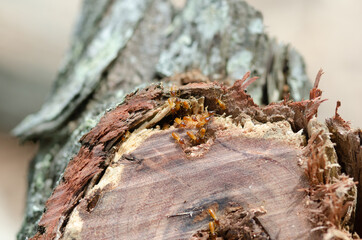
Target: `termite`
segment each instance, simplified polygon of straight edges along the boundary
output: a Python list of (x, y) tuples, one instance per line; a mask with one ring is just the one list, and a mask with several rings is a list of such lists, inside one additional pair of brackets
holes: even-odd
[(171, 97), (176, 97), (178, 89), (177, 87), (173, 85), (172, 87), (171, 85), (170, 92)]
[(198, 116), (194, 118), (191, 118), (195, 121), (197, 121), (196, 128), (200, 128), (202, 127), (210, 121), (213, 114), (215, 113), (211, 112), (208, 112), (206, 109), (206, 112), (201, 115)]
[(205, 124), (211, 120), (209, 119), (211, 119), (209, 114), (206, 114), (200, 117), (200, 122), (204, 123)]
[(187, 101), (183, 101), (182, 104), (183, 108), (187, 110), (190, 109), (190, 106), (188, 102)]
[[(201, 128), (199, 132), (200, 137), (202, 140), (205, 136), (206, 130), (205, 128)], [(210, 210), (212, 211), (211, 208)]]
[(195, 136), (196, 135), (191, 132), (187, 131), (187, 135), (194, 141), (197, 142), (197, 137)]
[(173, 132), (171, 133), (173, 134), (171, 134), (173, 138), (177, 141), (179, 142), (177, 143), (184, 145), (185, 143), (185, 141), (181, 138), (180, 137), (177, 133)]
[(180, 106), (181, 100), (178, 98), (176, 98), (174, 102), (175, 104), (174, 109), (173, 107), (173, 111), (177, 111), (180, 110), (181, 104)]
[(197, 128), (200, 128), (204, 126), (205, 124), (205, 122), (199, 121), (196, 125)]
[(214, 211), (210, 208), (209, 207), (208, 212), (210, 215), (214, 220), (217, 225), (219, 225), (219, 220), (216, 215)]
[(167, 100), (170, 107), (172, 108), (176, 105), (175, 104), (172, 98), (168, 98), (168, 100)]
[(216, 103), (219, 105), (222, 110), (225, 110), (226, 108), (226, 106), (224, 102), (220, 99), (216, 99)]
[(215, 226), (214, 222), (209, 222), (209, 227), (210, 231), (211, 239), (214, 240), (216, 239)]
[(175, 118), (175, 120), (174, 120), (176, 124), (177, 124), (181, 127), (186, 127), (186, 124), (183, 122), (185, 121), (183, 121), (179, 118)]
[(130, 133), (129, 131), (126, 131), (124, 135), (123, 134), (121, 141), (122, 139), (122, 143), (123, 142), (129, 137)]
[(171, 97), (167, 100), (169, 105), (171, 108), (172, 113), (174, 113), (180, 109), (181, 100), (178, 98), (176, 98), (177, 94), (178, 94), (177, 92), (177, 88), (176, 86), (172, 86), (170, 89), (170, 95)]
[(191, 117), (187, 116), (184, 116), (183, 119), (183, 121), (188, 122), (192, 121), (191, 122), (193, 121)]
[(184, 124), (186, 125), (185, 127), (191, 128), (195, 127), (195, 123), (192, 117), (188, 116), (184, 116), (183, 119)]

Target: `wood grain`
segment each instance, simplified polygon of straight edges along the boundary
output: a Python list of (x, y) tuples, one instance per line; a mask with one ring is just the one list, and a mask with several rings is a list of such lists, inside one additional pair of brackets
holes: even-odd
[[(307, 219), (307, 214), (303, 204), (304, 193), (296, 191), (308, 185), (297, 162), (301, 155), (301, 149), (281, 141), (235, 136), (225, 136), (217, 137), (210, 149), (204, 156), (196, 159), (190, 159), (173, 140), (170, 129), (153, 135), (131, 154), (133, 161), (123, 158), (119, 163), (124, 166), (120, 181), (115, 189), (104, 193), (91, 213), (87, 208), (88, 203), (84, 201), (77, 207), (83, 226), (81, 233), (81, 239), (112, 239), (116, 236), (120, 236), (124, 239), (187, 239), (200, 228), (208, 224), (208, 219), (198, 222), (194, 221), (200, 210), (216, 203), (220, 206), (217, 214), (222, 214), (223, 209), (230, 203), (236, 203), (245, 208), (264, 206), (268, 212), (259, 219), (261, 223), (272, 239), (312, 239), (309, 235), (310, 226)], [(166, 217), (174, 214), (195, 211), (193, 216)]]

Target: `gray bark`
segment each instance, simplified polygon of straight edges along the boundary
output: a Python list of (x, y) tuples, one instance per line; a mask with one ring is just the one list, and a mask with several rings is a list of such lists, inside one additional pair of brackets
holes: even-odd
[(33, 235), (36, 231), (37, 224), (43, 212), (45, 202), (59, 181), (68, 162), (78, 152), (80, 145), (77, 140), (95, 126), (104, 112), (123, 102), (125, 94), (176, 73), (197, 69), (214, 80), (228, 79), (230, 83), (241, 77), (248, 71), (261, 78), (248, 89), (256, 103), (263, 104), (281, 100), (284, 96), (287, 85), (292, 99), (297, 100), (308, 97), (310, 85), (306, 75), (303, 59), (292, 47), (278, 43), (275, 39), (270, 38), (264, 31), (262, 14), (243, 1), (231, 0), (205, 0), (189, 1), (183, 9), (177, 9), (167, 0), (127, 0), (105, 1), (85, 0), (83, 5), (70, 48), (47, 100), (40, 111), (29, 116), (12, 132), (21, 139), (39, 141), (40, 147), (30, 166), (28, 180), (28, 192), (23, 224), (17, 238), (24, 239)]

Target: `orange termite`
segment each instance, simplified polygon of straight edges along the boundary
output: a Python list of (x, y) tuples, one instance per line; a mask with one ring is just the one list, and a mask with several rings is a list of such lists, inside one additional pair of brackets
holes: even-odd
[(205, 124), (205, 122), (203, 122), (199, 121), (196, 125), (196, 128), (200, 128), (204, 126)]
[(226, 106), (224, 102), (222, 101), (220, 100), (222, 99), (217, 99), (216, 101), (218, 105), (219, 105), (222, 110), (225, 110), (226, 108)]
[(172, 98), (168, 98), (167, 102), (168, 101), (169, 106), (173, 108), (175, 104)]
[(125, 131), (127, 132), (123, 135), (121, 140), (124, 141), (129, 137), (130, 133), (129, 131)]
[(179, 126), (182, 122), (183, 121), (179, 118), (176, 118), (174, 119), (175, 123), (177, 123)]
[(188, 109), (190, 109), (190, 106), (188, 102), (186, 101), (184, 101), (182, 102), (183, 108), (187, 110)]
[(187, 131), (187, 135), (194, 141), (197, 141), (197, 137), (191, 132)]
[(191, 121), (192, 121), (192, 118), (188, 116), (184, 116), (183, 121), (188, 121), (186, 122)]
[(200, 116), (200, 121), (204, 123), (205, 124), (211, 120), (209, 119), (211, 119), (209, 115), (205, 115), (201, 117)]
[(186, 125), (184, 126), (190, 128), (194, 127), (194, 123), (191, 117), (189, 116), (184, 116), (183, 119), (183, 123)]
[(171, 134), (173, 138), (177, 141), (178, 141), (179, 144), (185, 144), (184, 140), (181, 138), (180, 137), (177, 133), (173, 132), (171, 133), (173, 134)]
[(181, 100), (178, 98), (176, 98), (175, 101), (175, 106), (173, 110), (176, 111), (178, 111), (180, 109), (181, 105), (180, 106)]
[(216, 239), (215, 226), (214, 222), (209, 222), (209, 226), (211, 238), (212, 240)]
[(199, 132), (200, 137), (202, 140), (205, 136), (206, 130), (205, 128), (201, 128)]
[(198, 123), (197, 123), (196, 127), (199, 128), (203, 127), (206, 124), (210, 121), (212, 116), (215, 113), (211, 112), (206, 112), (204, 113), (200, 116), (197, 118), (196, 119)]
[(170, 90), (170, 94), (173, 98), (174, 97), (177, 95), (177, 89), (179, 89), (175, 86), (171, 86)]
[(179, 118), (175, 118), (174, 122), (175, 121), (180, 127), (186, 127), (186, 124)]
[(210, 215), (214, 220), (217, 225), (219, 225), (219, 220), (216, 215), (214, 211), (210, 208), (209, 207), (208, 212)]

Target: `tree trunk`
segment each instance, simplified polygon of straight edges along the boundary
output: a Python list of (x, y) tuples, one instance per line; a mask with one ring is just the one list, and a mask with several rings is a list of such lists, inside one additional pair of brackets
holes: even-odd
[[(296, 51), (271, 39), (264, 33), (261, 14), (242, 1), (190, 1), (184, 6), (177, 6), (162, 0), (141, 0), (103, 1), (85, 0), (70, 50), (47, 101), (39, 112), (26, 118), (13, 132), (22, 139), (40, 141), (40, 149), (30, 165), (27, 206), (23, 225), (17, 239), (35, 236), (34, 239), (112, 239), (159, 239), (223, 237), (229, 239), (253, 236), (260, 239), (318, 238), (322, 234), (329, 236), (348, 235), (347, 228), (352, 228), (356, 203), (356, 191), (354, 182), (339, 173), (337, 159), (327, 128), (313, 119), (321, 102), (318, 82), (312, 91), (310, 100), (300, 101), (307, 98), (310, 86), (305, 73), (303, 60)], [(180, 85), (179, 90), (168, 90), (161, 85), (149, 85), (158, 82), (166, 76), (164, 83)], [(235, 81), (249, 70), (261, 79)], [(286, 101), (261, 108), (257, 104), (267, 104), (283, 99), (289, 93), (294, 102)], [(215, 210), (219, 220), (212, 220), (206, 215), (209, 209)], [(215, 237), (207, 226), (208, 221), (216, 224)], [(135, 88), (144, 89), (125, 96)], [(244, 92), (247, 88), (254, 101)], [(358, 180), (359, 173), (352, 174), (346, 171)], [(305, 193), (296, 191), (303, 188)], [(335, 117), (329, 126), (336, 122)]]

